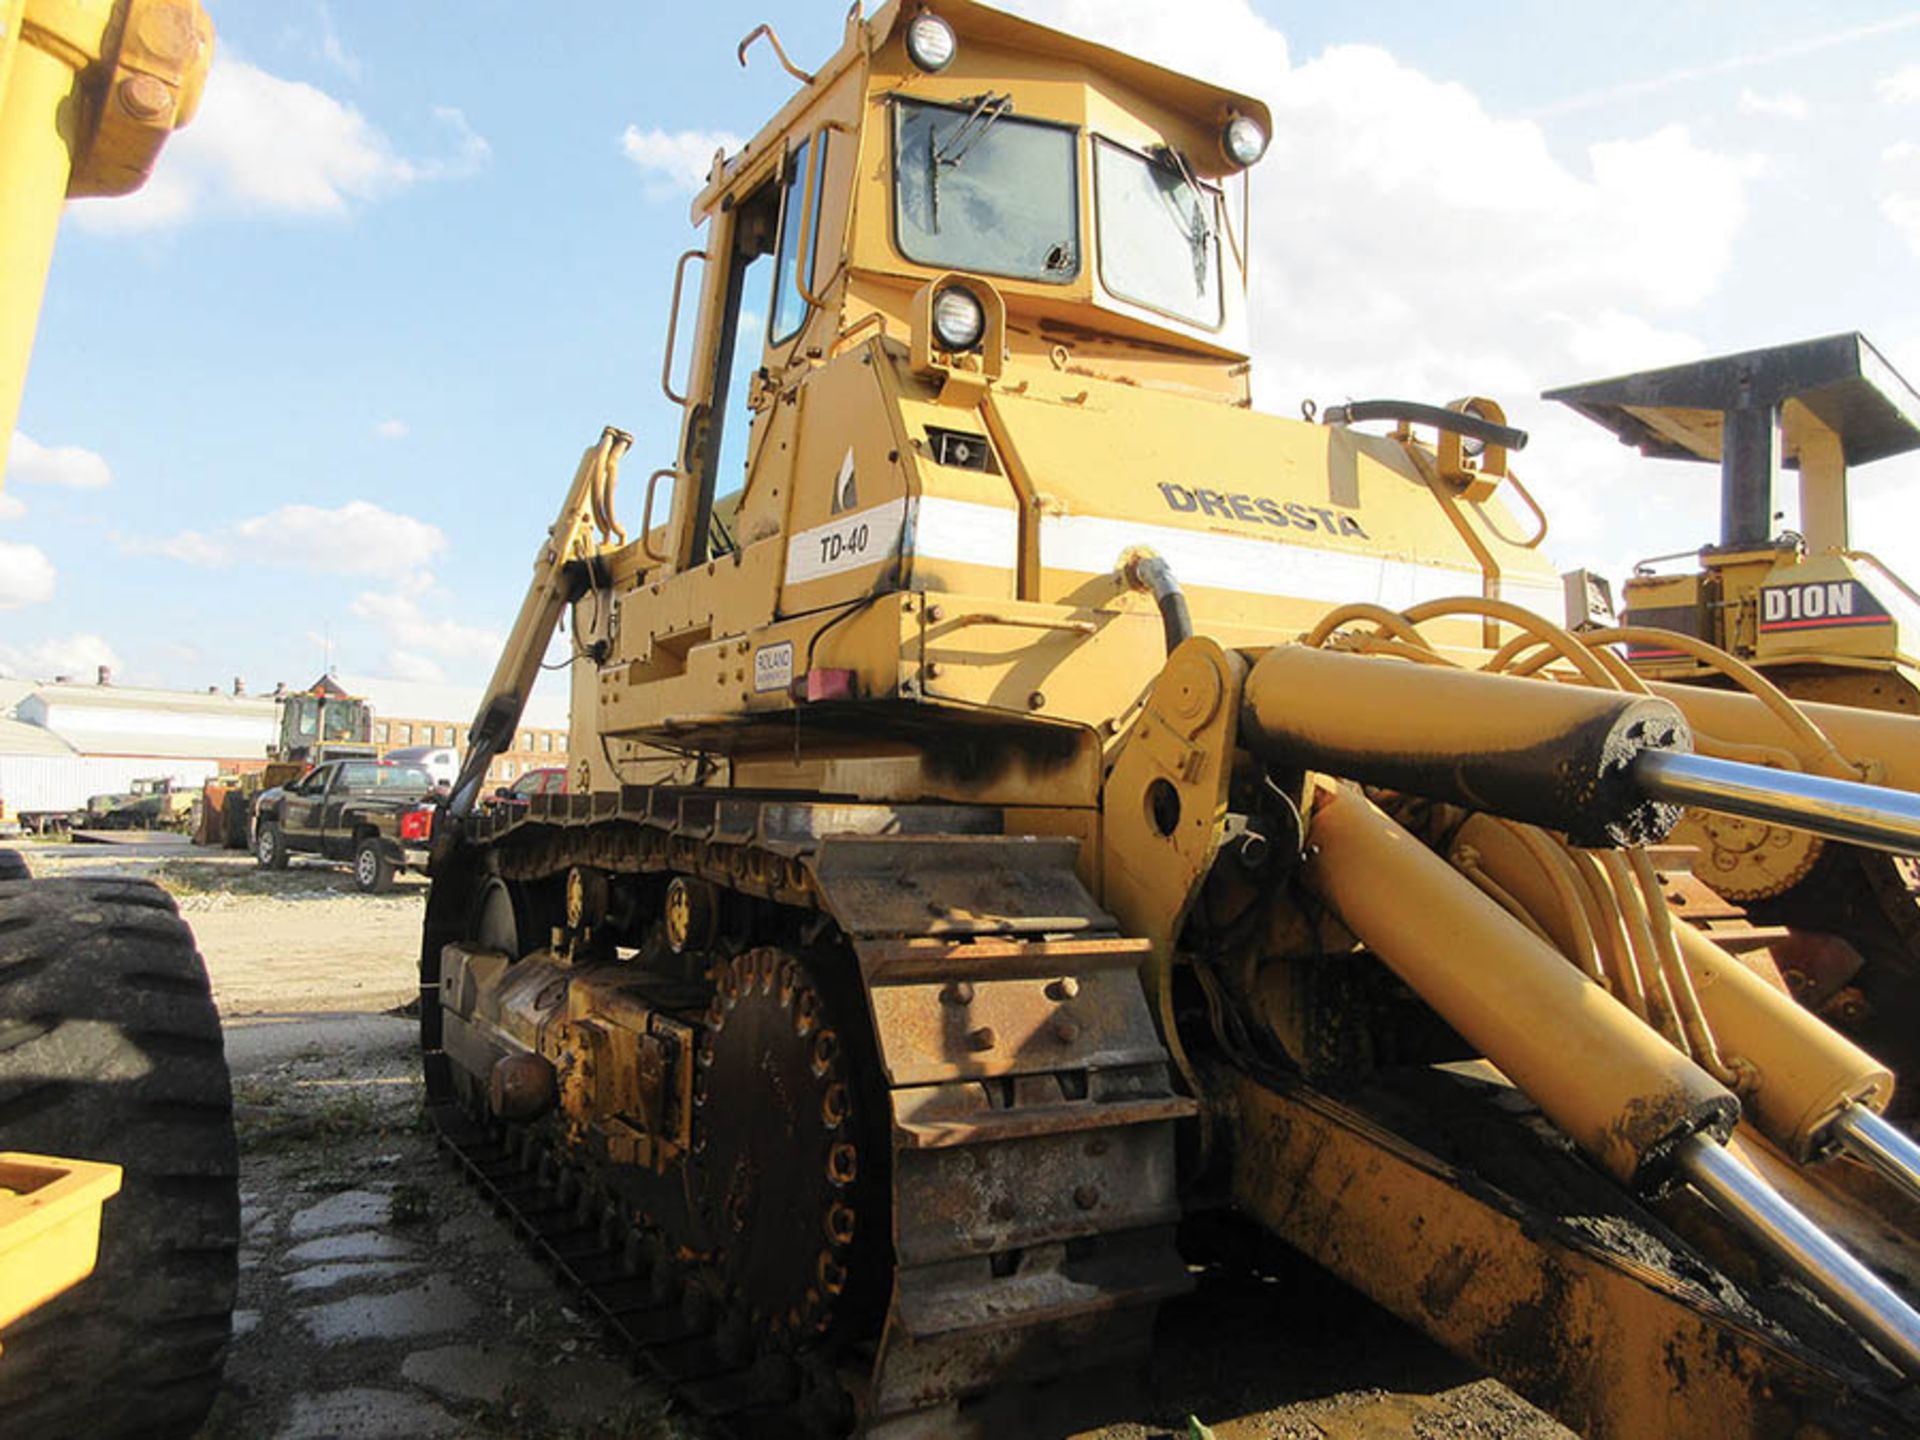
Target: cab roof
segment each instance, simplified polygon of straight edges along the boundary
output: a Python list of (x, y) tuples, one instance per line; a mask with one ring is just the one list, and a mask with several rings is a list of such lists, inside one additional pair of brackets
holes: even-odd
[(717, 155), (708, 182), (692, 204), (692, 219), (698, 225), (720, 201), (728, 182), (746, 161), (761, 154), (791, 129), (800, 112), (863, 55), (886, 44), (900, 25), (925, 10), (950, 23), (962, 45), (971, 40), (1080, 65), (1145, 94), (1176, 111), (1199, 118), (1224, 120), (1229, 112), (1250, 116), (1271, 136), (1272, 118), (1265, 102), (1011, 14), (975, 0), (889, 0), (862, 23), (858, 18), (860, 6), (856, 0), (843, 45), (735, 156)]

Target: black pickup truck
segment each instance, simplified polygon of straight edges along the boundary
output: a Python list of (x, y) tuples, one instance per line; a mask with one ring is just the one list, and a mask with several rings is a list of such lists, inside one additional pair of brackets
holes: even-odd
[(367, 759), (343, 759), (320, 764), (295, 781), (263, 791), (256, 800), (253, 819), (255, 857), (262, 868), (284, 869), (294, 852), (351, 861), (357, 888), (370, 893), (388, 890), (396, 869), (425, 869), (433, 823), (435, 781), (422, 766)]

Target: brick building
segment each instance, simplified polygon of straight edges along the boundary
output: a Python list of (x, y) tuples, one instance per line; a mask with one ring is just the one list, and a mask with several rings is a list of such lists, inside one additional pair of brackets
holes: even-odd
[[(530, 769), (568, 766), (568, 729), (523, 725), (512, 748), (496, 758), (489, 770), (488, 785), (508, 785)], [(414, 746), (451, 746), (465, 758), (467, 723), (417, 717), (392, 717), (382, 715), (376, 707), (372, 739), (381, 752)]]
[[(339, 682), (351, 693), (364, 697), (373, 709), (373, 742), (381, 752), (416, 746), (452, 747), (464, 758), (467, 734), (479, 700), (477, 693), (464, 687), (346, 675)], [(568, 766), (567, 695), (542, 693), (538, 687), (528, 704), (514, 746), (496, 758), (489, 770), (488, 787), (508, 785), (531, 769)]]

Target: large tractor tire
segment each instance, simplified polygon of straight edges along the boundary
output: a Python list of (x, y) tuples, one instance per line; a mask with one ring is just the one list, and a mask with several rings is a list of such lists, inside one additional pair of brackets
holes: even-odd
[(31, 872), (25, 860), (18, 851), (6, 848), (0, 848), (0, 881), (24, 880), (31, 877)]
[(0, 1334), (0, 1435), (60, 1440), (70, 1437), (190, 1437), (199, 1427), (218, 1391), (237, 1284), (238, 1192), (231, 1091), (218, 1016), (194, 939), (164, 891), (144, 882), (75, 879), (0, 883), (0, 1148), (117, 1163), (125, 1169), (121, 1192), (106, 1204), (95, 1273)]

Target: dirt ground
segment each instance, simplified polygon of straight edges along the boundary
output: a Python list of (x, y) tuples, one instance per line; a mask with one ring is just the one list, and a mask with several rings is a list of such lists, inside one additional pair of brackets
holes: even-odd
[[(404, 876), (391, 896), (359, 896), (345, 870), (299, 862), (286, 872), (259, 872), (248, 858), (156, 839), (110, 846), (24, 846), (38, 875), (108, 872), (151, 877), (173, 891), (206, 959), (226, 1027), (242, 1150), (243, 1237), (240, 1308), (222, 1396), (200, 1440), (375, 1440), (444, 1436), (555, 1440), (663, 1440), (705, 1433), (651, 1382), (631, 1376), (552, 1281), (441, 1159), (422, 1123), (412, 1022), (394, 1013), (411, 998), (425, 882)], [(1163, 1311), (1154, 1361), (1122, 1421), (1088, 1433), (1083, 1440), (1145, 1440), (1188, 1435), (1192, 1415), (1221, 1440), (1354, 1440), (1357, 1436), (1476, 1440), (1561, 1440), (1568, 1433), (1500, 1385), (1477, 1374), (1305, 1263), (1263, 1277), (1204, 1277), (1196, 1295)]]

